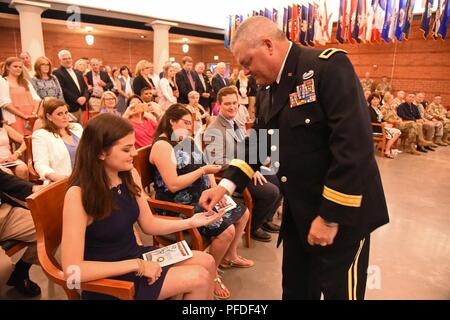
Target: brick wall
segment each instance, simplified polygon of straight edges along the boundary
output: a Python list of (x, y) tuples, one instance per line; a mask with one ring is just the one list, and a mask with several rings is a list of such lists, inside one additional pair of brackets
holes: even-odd
[[(393, 73), (392, 83), (394, 90), (417, 91), (424, 91), (427, 95), (427, 99), (431, 100), (433, 94), (439, 93), (443, 95), (443, 101), (445, 105), (450, 105), (450, 40), (424, 40), (419, 29), (420, 21), (415, 20), (412, 27), (410, 39), (401, 43), (357, 44), (341, 44), (334, 42), (326, 46), (346, 49), (357, 73), (362, 77), (366, 71), (370, 71), (373, 79), (378, 83), (383, 75), (390, 77)], [(94, 45), (90, 47), (85, 44), (83, 35), (54, 32), (44, 32), (44, 38), (46, 54), (53, 62), (57, 62), (57, 52), (63, 48), (68, 48), (76, 59), (82, 56), (97, 57), (103, 60), (106, 65), (117, 66), (127, 63), (133, 70), (137, 61), (144, 58), (152, 61), (153, 53), (153, 45), (151, 41), (138, 39), (134, 40), (96, 36)], [(239, 67), (230, 52), (221, 45), (190, 45), (189, 55), (193, 57), (194, 61), (214, 62), (213, 55), (219, 55), (219, 61), (231, 62), (231, 67)], [(3, 28), (0, 32), (0, 38), (2, 42), (0, 49), (0, 60), (20, 52), (20, 34), (18, 29)], [(183, 55), (180, 44), (170, 44), (170, 55), (180, 61)]]

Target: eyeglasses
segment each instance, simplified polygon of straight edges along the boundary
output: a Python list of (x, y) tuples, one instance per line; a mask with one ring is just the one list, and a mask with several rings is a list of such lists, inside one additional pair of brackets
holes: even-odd
[(183, 119), (179, 119), (184, 122), (184, 124), (188, 126), (192, 126), (192, 122), (188, 120)]
[(108, 101), (114, 101), (117, 99), (113, 98), (106, 98), (103, 100)]

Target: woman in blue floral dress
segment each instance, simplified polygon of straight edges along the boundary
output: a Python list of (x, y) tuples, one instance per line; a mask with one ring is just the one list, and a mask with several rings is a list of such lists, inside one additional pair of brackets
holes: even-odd
[[(150, 156), (150, 161), (155, 183), (156, 199), (188, 205), (193, 205), (197, 213), (205, 210), (199, 206), (198, 201), (203, 191), (216, 184), (214, 174), (220, 171), (221, 167), (216, 165), (205, 165), (201, 151), (197, 148), (192, 138), (192, 117), (189, 111), (182, 104), (174, 104), (168, 108), (161, 120), (156, 131), (153, 145)], [(237, 207), (225, 213), (223, 217), (210, 225), (198, 229), (202, 234), (213, 238), (209, 253), (214, 257), (217, 267), (225, 260), (229, 266), (242, 267), (252, 267), (254, 262), (237, 255), (237, 248), (249, 217), (249, 212), (244, 205), (238, 204)], [(214, 293), (217, 299), (229, 299), (230, 293), (217, 275)], [(166, 211), (157, 212), (163, 215), (180, 216), (180, 214)]]

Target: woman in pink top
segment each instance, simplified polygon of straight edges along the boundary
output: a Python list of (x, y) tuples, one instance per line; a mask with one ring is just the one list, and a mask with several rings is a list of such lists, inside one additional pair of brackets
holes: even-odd
[[(0, 122), (0, 169), (10, 174), (14, 174), (19, 177), (25, 180), (28, 180), (28, 168), (26, 164), (18, 158), (22, 156), (22, 153), (26, 150), (26, 146), (22, 135), (12, 128)], [(11, 150), (10, 140), (15, 142), (20, 144), (19, 148), (13, 152)], [(9, 165), (6, 167), (3, 166), (8, 163), (12, 163), (15, 162), (15, 165)]]
[(156, 130), (158, 124), (153, 120), (149, 119), (145, 117), (145, 113), (149, 111), (147, 104), (142, 102), (140, 98), (136, 96), (133, 96), (128, 99), (127, 103), (128, 107), (123, 115), (131, 124), (135, 132), (135, 148), (138, 149), (145, 146), (151, 145), (153, 142), (153, 137)]
[(24, 78), (23, 67), (23, 63), (21, 59), (14, 57), (10, 57), (5, 62), (3, 76), (6, 79), (9, 86), (9, 98), (11, 102), (10, 104), (6, 106), (6, 110), (15, 115), (6, 119), (9, 125), (21, 134), (26, 135), (32, 133), (32, 129), (29, 125), (27, 120), (36, 110), (40, 99), (30, 82)]

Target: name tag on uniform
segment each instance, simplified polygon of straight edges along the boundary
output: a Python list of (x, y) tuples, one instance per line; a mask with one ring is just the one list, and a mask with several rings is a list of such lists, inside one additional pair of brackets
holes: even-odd
[(296, 92), (293, 93), (289, 95), (290, 107), (293, 108), (298, 106), (316, 101), (316, 96), (314, 83), (314, 79), (310, 79), (306, 80), (301, 84), (296, 87)]

